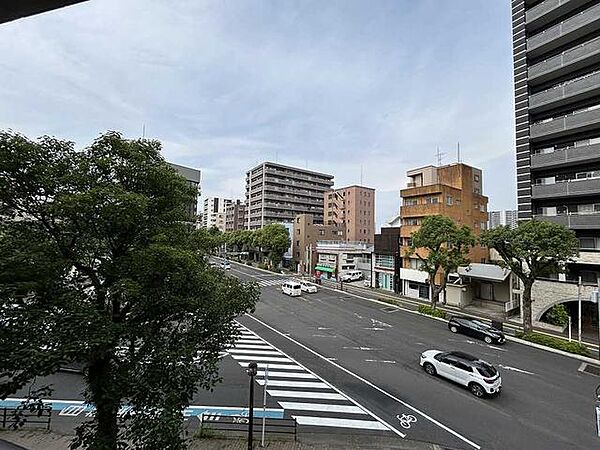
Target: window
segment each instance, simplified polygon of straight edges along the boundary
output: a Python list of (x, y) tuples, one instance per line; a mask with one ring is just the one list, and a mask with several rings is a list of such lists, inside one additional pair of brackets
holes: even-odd
[(407, 206), (414, 206), (418, 204), (417, 198), (407, 198), (403, 200), (404, 205)]
[(480, 178), (478, 174), (475, 174), (474, 176), (474, 180), (475, 182), (479, 182), (480, 180)]
[(485, 212), (486, 208), (487, 207), (483, 204), (480, 204), (479, 207), (479, 209), (481, 212)]
[(429, 204), (438, 204), (439, 202), (439, 198), (437, 197), (427, 197), (426, 201), (428, 205)]
[(451, 196), (446, 196), (446, 204), (450, 206), (451, 205), (453, 205), (453, 197)]
[(389, 268), (393, 269), (394, 267), (394, 257), (390, 255), (380, 255), (376, 254), (375, 257), (375, 266), (378, 267)]
[(300, 245), (300, 241), (298, 239), (296, 242), (296, 246), (299, 246)]
[(416, 258), (410, 258), (409, 261), (409, 268), (413, 269), (418, 270), (420, 265), (419, 260)]
[(480, 194), (481, 192), (479, 188), (475, 188), (474, 191), (476, 194)]
[(485, 230), (487, 226), (486, 222), (480, 222), (480, 228), (481, 230)]
[(406, 218), (408, 219), (404, 219), (404, 224), (410, 226), (418, 225), (418, 219), (414, 218)]
[(319, 234), (320, 236), (324, 236), (325, 234), (325, 230), (319, 230)]

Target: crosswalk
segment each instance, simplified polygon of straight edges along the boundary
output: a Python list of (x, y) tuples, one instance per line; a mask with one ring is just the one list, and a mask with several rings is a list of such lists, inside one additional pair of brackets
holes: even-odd
[(278, 286), (282, 284), (285, 280), (279, 277), (277, 278), (259, 279), (257, 282), (258, 285), (262, 287), (273, 286)]
[(241, 336), (232, 348), (227, 350), (230, 356), (241, 366), (246, 368), (251, 361), (257, 362), (258, 370), (256, 379), (258, 384), (262, 386), (266, 385), (267, 393), (285, 410), (286, 414), (296, 419), (298, 425), (382, 431), (389, 431), (388, 427), (373, 417), (357, 403), (321, 378), (284, 353), (277, 349), (248, 329), (239, 325)]

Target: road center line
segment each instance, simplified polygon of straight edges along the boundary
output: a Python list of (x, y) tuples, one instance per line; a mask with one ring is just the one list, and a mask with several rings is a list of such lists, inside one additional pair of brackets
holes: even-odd
[[(318, 357), (328, 362), (334, 366), (385, 395), (415, 412), (429, 420), (431, 422), (478, 450), (482, 447), (472, 441), (418, 409), (396, 397), (383, 389), (346, 368), (322, 355), (314, 350), (288, 336), (286, 336), (278, 330), (267, 324), (250, 314), (247, 314), (247, 316), (257, 322), (281, 336), (285, 338)], [(386, 422), (371, 413), (375, 417), (387, 426), (391, 430), (404, 437), (403, 433), (393, 427)]]

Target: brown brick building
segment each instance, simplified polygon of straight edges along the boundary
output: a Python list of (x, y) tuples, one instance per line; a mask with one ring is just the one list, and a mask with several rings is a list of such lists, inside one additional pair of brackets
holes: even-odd
[(345, 235), (344, 228), (335, 224), (326, 225), (315, 223), (312, 215), (307, 214), (296, 215), (294, 222), (292, 241), (292, 257), (298, 263), (297, 270), (301, 273), (312, 273), (316, 262), (316, 247), (317, 241), (341, 241), (345, 240)]
[(335, 224), (345, 229), (345, 240), (348, 242), (360, 242), (372, 244), (374, 242), (375, 226), (375, 190), (371, 188), (354, 185), (346, 187), (327, 191), (324, 195), (324, 223), (331, 225)]
[(246, 211), (246, 207), (243, 201), (237, 200), (226, 207), (225, 214), (225, 231), (231, 231), (245, 229), (246, 227), (246, 220), (245, 215)]
[[(461, 163), (456, 163), (440, 167), (430, 166), (411, 170), (407, 172), (408, 181), (406, 189), (401, 190), (402, 203), (401, 212), (401, 250), (402, 262), (401, 277), (403, 281), (403, 293), (409, 296), (427, 298), (428, 289), (423, 272), (418, 272), (419, 262), (417, 257), (405, 257), (406, 252), (410, 246), (411, 234), (420, 228), (423, 218), (432, 215), (443, 215), (451, 218), (459, 225), (468, 225), (477, 236), (486, 228), (488, 216), (487, 211), (488, 198), (483, 195), (482, 170)], [(471, 261), (477, 263), (486, 262), (488, 258), (487, 248), (474, 247), (469, 254)]]

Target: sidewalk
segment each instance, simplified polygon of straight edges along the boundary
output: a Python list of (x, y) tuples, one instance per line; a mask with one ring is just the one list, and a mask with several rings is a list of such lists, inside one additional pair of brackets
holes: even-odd
[[(395, 437), (385, 437), (373, 435), (320, 434), (307, 434), (298, 438), (297, 442), (290, 440), (267, 441), (264, 448), (275, 450), (373, 450), (382, 448), (396, 450), (443, 450), (438, 445), (402, 439)], [(33, 430), (22, 430), (18, 431), (0, 431), (0, 449), (2, 449), (2, 439), (22, 446), (28, 450), (64, 450), (69, 448), (71, 437), (47, 431)], [(243, 439), (221, 439), (211, 438), (209, 439), (190, 440), (189, 450), (247, 450), (247, 441)], [(254, 449), (261, 449), (258, 439), (254, 444)], [(21, 447), (5, 447), (11, 450), (16, 450)]]

